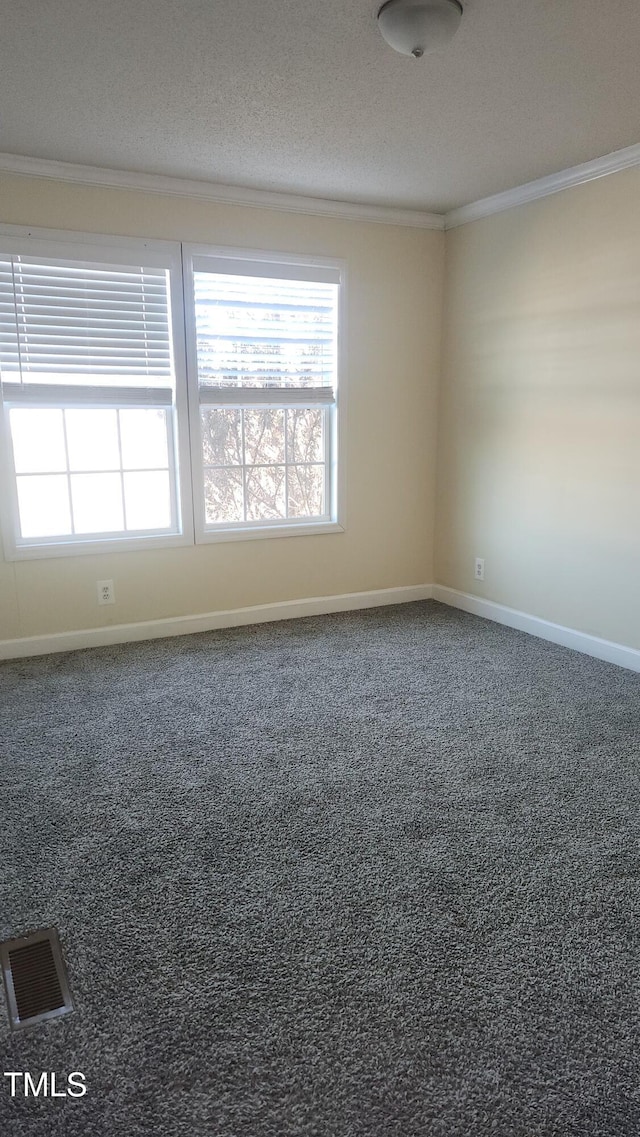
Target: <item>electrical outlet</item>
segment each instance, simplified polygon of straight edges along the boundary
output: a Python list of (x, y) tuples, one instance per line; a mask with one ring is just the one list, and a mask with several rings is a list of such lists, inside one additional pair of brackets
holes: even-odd
[(480, 581), (484, 581), (484, 569), (485, 563), (484, 558), (477, 557), (475, 560), (475, 567), (474, 576), (475, 580)]
[(115, 603), (115, 593), (113, 580), (97, 581), (97, 587), (98, 605), (110, 605)]

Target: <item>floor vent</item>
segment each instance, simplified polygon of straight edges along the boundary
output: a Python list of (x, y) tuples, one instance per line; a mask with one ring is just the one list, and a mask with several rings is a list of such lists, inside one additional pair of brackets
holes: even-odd
[(22, 1029), (72, 1011), (73, 1007), (57, 930), (50, 928), (25, 937), (0, 943), (0, 959), (12, 1029)]

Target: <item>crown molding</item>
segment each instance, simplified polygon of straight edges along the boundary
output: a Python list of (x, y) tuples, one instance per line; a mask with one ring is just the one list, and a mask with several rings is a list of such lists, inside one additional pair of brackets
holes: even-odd
[(356, 221), (362, 221), (442, 231), (445, 227), (443, 215), (394, 207), (355, 203), (233, 186), (198, 180), (120, 170), (0, 153), (0, 172), (18, 175), (103, 187), (116, 188), (187, 197), (229, 205), (243, 205), (294, 213)]
[(124, 189), (187, 197), (229, 205), (241, 205), (306, 215), (440, 231), (447, 230), (514, 208), (578, 185), (627, 169), (640, 166), (640, 143), (590, 161), (476, 201), (444, 214), (386, 206), (349, 202), (227, 185), (201, 180), (120, 170), (0, 153), (0, 172), (85, 185)]
[(541, 178), (469, 204), (448, 212), (444, 218), (446, 230), (525, 204), (561, 191), (626, 169), (640, 166), (640, 145), (634, 145), (549, 176)]

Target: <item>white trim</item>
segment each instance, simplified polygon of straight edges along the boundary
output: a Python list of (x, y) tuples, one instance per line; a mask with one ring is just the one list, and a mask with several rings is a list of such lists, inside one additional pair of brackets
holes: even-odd
[(138, 623), (116, 625), (0, 641), (0, 659), (22, 658), (29, 656), (210, 631), (222, 628), (240, 626), (425, 600), (432, 598), (432, 585), (424, 584), (278, 602), (189, 616), (173, 617)]
[[(271, 276), (276, 279), (305, 280), (315, 282), (341, 284), (347, 261), (342, 258), (259, 249), (203, 243), (182, 242), (183, 255), (189, 258), (193, 271), (208, 271), (225, 275), (242, 275)], [(318, 269), (323, 270), (326, 278), (316, 273)]]
[[(4, 544), (4, 559), (8, 562), (12, 562), (70, 557), (74, 558), (80, 555), (101, 555), (131, 551), (141, 551), (190, 546), (194, 544), (192, 535), (188, 532), (155, 531), (148, 535), (141, 531), (121, 537), (107, 534), (99, 534), (76, 536), (56, 536), (40, 539), (38, 543), (31, 543), (15, 540), (12, 545), (6, 537)], [(11, 529), (7, 534), (11, 537)]]
[(440, 585), (423, 584), (285, 601), (189, 616), (172, 617), (138, 623), (114, 625), (0, 641), (0, 659), (8, 659), (211, 631), (217, 629), (426, 600), (431, 599), (628, 669), (640, 673), (640, 650), (572, 629), (482, 598)]
[(433, 587), (433, 598), (437, 601), (591, 656), (640, 673), (640, 651), (636, 649), (536, 617), (495, 602), (435, 583)]
[(90, 407), (95, 408), (123, 407), (145, 409), (171, 408), (173, 404), (173, 390), (169, 386), (160, 388), (142, 387), (92, 386), (77, 384), (7, 382), (2, 385), (2, 401), (6, 407), (29, 405), (27, 406), (78, 408)]
[(112, 188), (118, 188), (194, 198), (223, 204), (267, 208), (285, 212), (443, 231), (444, 227), (444, 216), (432, 212), (361, 203), (346, 202), (288, 193), (275, 192), (162, 175), (118, 170), (16, 155), (0, 152), (0, 172), (17, 175)]
[[(128, 263), (120, 257), (120, 252), (134, 253), (136, 258), (128, 264), (134, 264), (143, 251), (150, 266), (171, 268), (181, 247), (181, 241), (117, 235), (88, 233), (81, 231), (1, 223), (0, 227), (1, 249), (9, 255), (59, 257), (63, 260), (90, 260), (119, 265)], [(74, 246), (80, 246), (83, 255), (79, 256)], [(25, 239), (32, 245), (26, 253)]]
[[(0, 172), (11, 174), (73, 183), (188, 197), (225, 204), (273, 209), (279, 211), (440, 231), (451, 229), (613, 173), (640, 165), (640, 143), (468, 204), (443, 214), (397, 207), (345, 202), (294, 194), (267, 191), (162, 175), (132, 172), (22, 156), (0, 152)], [(15, 226), (23, 233), (29, 229)]]
[(462, 225), (539, 199), (561, 191), (623, 170), (640, 166), (640, 143), (611, 153), (587, 162), (513, 188), (450, 211), (444, 217), (444, 228), (448, 230)]
[(332, 406), (337, 401), (333, 386), (296, 388), (240, 387), (232, 388), (200, 385), (199, 390), (199, 406), (234, 408), (241, 408), (249, 406), (279, 408), (313, 407)]
[(212, 527), (204, 528), (197, 535), (196, 544), (211, 544), (235, 541), (312, 536), (331, 533), (336, 534), (345, 532), (345, 527), (338, 521), (331, 520), (328, 515), (317, 520), (304, 518), (300, 520), (284, 522), (279, 519), (262, 521), (254, 523), (230, 523), (217, 529)]
[(193, 272), (202, 272), (226, 276), (246, 276), (271, 279), (340, 285), (341, 281), (340, 269), (334, 260), (319, 256), (315, 261), (308, 257), (286, 253), (282, 258), (270, 252), (211, 246), (211, 252), (206, 251), (208, 246), (189, 244), (184, 246), (191, 257)]

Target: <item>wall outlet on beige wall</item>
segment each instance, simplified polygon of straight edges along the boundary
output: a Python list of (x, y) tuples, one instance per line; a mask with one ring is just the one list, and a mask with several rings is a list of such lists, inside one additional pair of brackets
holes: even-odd
[(103, 580), (97, 582), (97, 589), (98, 605), (109, 605), (115, 603), (115, 593), (113, 580)]
[(485, 565), (484, 558), (476, 557), (475, 560), (474, 577), (476, 581), (484, 581), (484, 567)]

